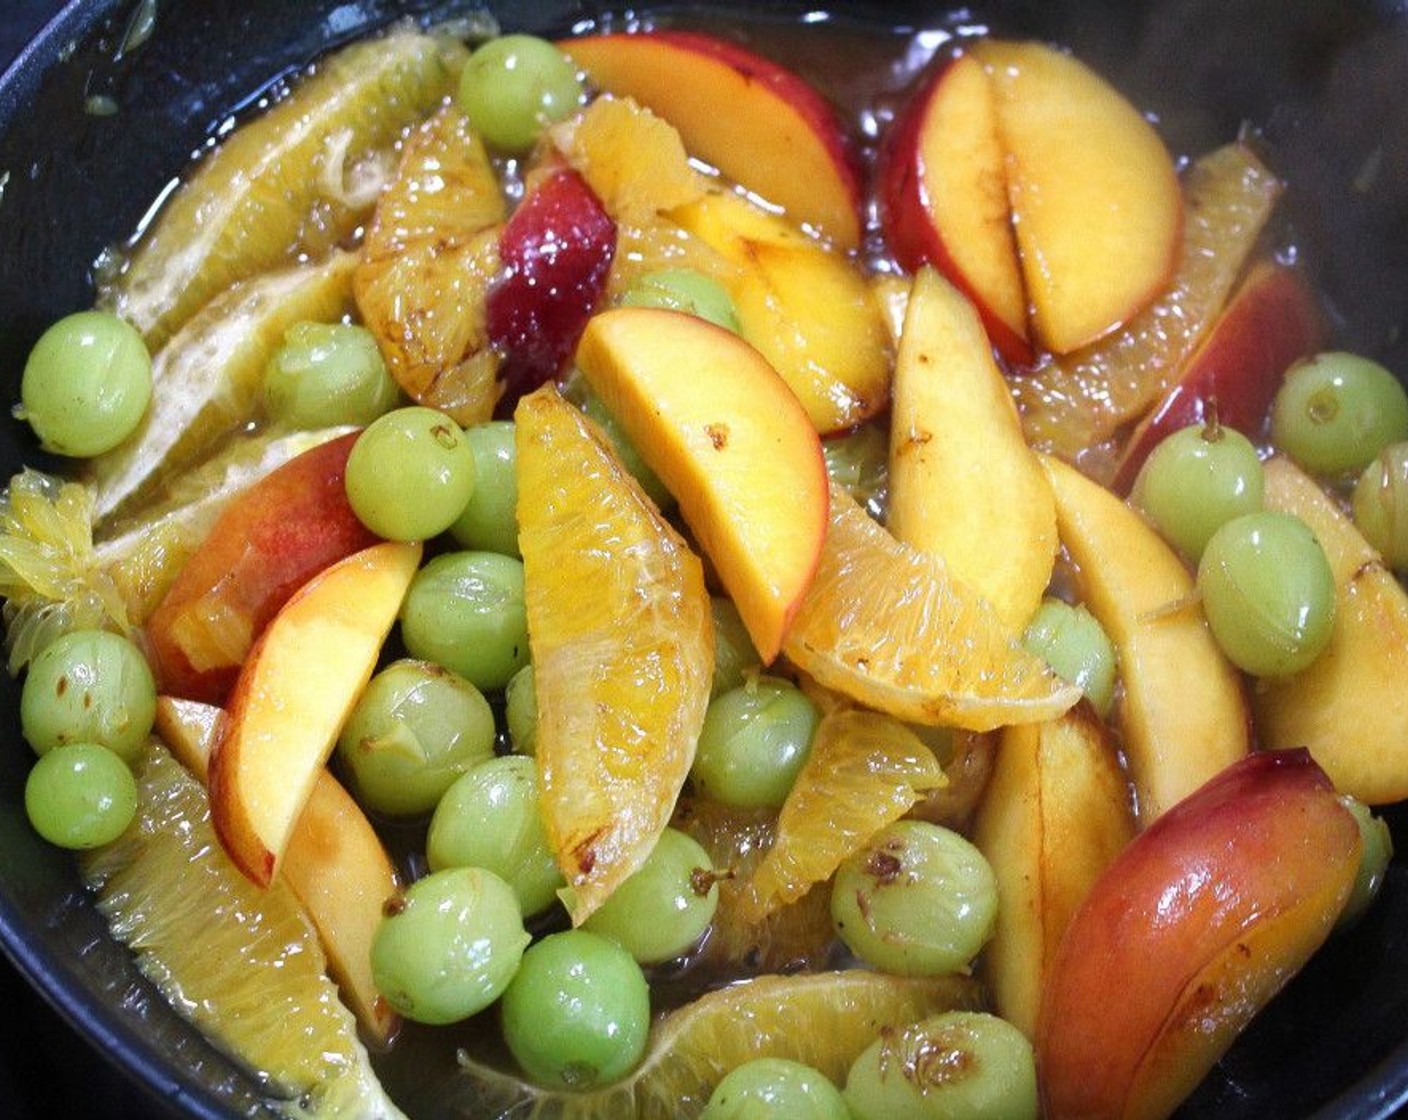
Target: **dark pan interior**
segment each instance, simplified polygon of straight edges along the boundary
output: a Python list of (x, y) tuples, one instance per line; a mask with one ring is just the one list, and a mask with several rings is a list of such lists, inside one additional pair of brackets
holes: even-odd
[[(1289, 181), (1288, 236), (1319, 282), (1345, 344), (1408, 371), (1402, 318), (1408, 295), (1408, 21), (1395, 3), (1324, 3), (1319, 0), (979, 2), (967, 10), (1000, 33), (1034, 35), (1067, 44), (1156, 115), (1175, 150), (1193, 153), (1232, 137), (1246, 121), (1263, 135), (1276, 167)], [(158, 191), (225, 119), (270, 82), (332, 46), (405, 13), (432, 19), (467, 5), (381, 0), (164, 0), (150, 41), (115, 60), (136, 0), (71, 3), (0, 82), (0, 175), (9, 172), (0, 199), (0, 370), (7, 399), (16, 400), (24, 355), (48, 321), (90, 302), (89, 266), (102, 248), (133, 229)], [(257, 1089), (164, 1005), (84, 901), (69, 857), (45, 845), (26, 825), (21, 794), (30, 754), (18, 737), (16, 684), (0, 676), (0, 725), (10, 730), (0, 763), (0, 942), (20, 969), (79, 1031), (152, 1093), (152, 1107), (202, 1117), (260, 1115)], [(1408, 869), (1399, 857), (1380, 902), (1360, 925), (1330, 945), (1253, 1026), (1180, 1114), (1189, 1117), (1385, 1117), (1408, 1098)], [(563, 31), (597, 13), (594, 4), (542, 0), (491, 5), (507, 28)], [(832, 4), (840, 20), (918, 26), (943, 22), (944, 4)], [(0, 464), (7, 476), (23, 463), (48, 466), (21, 424), (0, 424)], [(773, 2), (747, 8), (786, 21), (815, 6)], [(120, 107), (115, 117), (88, 116), (83, 105), (91, 94), (110, 95)], [(1408, 821), (1400, 809), (1390, 814), (1400, 852), (1408, 853)]]

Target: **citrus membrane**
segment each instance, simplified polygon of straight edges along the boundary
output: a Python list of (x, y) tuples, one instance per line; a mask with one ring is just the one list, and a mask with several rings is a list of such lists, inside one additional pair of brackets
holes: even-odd
[(573, 1093), (542, 1089), (462, 1053), (459, 1062), (465, 1073), (459, 1114), (524, 1120), (612, 1120), (628, 1116), (643, 1120), (688, 1120), (699, 1115), (716, 1083), (734, 1067), (757, 1057), (787, 1058), (813, 1067), (839, 1085), (854, 1060), (886, 1029), (899, 1029), (941, 1011), (976, 1009), (982, 1004), (977, 982), (960, 976), (914, 980), (858, 970), (784, 976), (763, 976), (720, 989), (656, 1020), (644, 1060), (627, 1079), (595, 1092)]
[(541, 800), (549, 843), (566, 878), (568, 909), (577, 925), (643, 863), (668, 821), (690, 768), (708, 700), (713, 669), (713, 618), (700, 562), (618, 462), (589, 421), (548, 385), (522, 399), (515, 414), (519, 485), (518, 517), (538, 715), (535, 752), (541, 778)]

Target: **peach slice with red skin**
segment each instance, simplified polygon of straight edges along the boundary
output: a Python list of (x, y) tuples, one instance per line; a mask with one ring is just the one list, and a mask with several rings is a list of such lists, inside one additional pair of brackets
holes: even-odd
[(899, 263), (912, 273), (931, 263), (972, 300), (995, 347), (1010, 361), (1025, 366), (1034, 356), (1028, 336), (1026, 293), (1009, 211), (1004, 154), (999, 137), (992, 84), (979, 61), (962, 54), (945, 63), (910, 100), (882, 144), (877, 172), (881, 221)]
[(332, 564), (302, 587), (279, 611), (246, 659), (227, 708), (227, 718), (211, 755), (208, 780), (214, 827), (232, 861), (257, 885), (267, 886), (276, 875), (291, 838), (341, 728), (372, 673), (421, 557), (420, 543), (381, 542)]
[(629, 96), (675, 126), (688, 150), (749, 190), (781, 208), (795, 222), (814, 228), (844, 252), (859, 248), (863, 235), (861, 176), (847, 136), (833, 107), (809, 84), (793, 72), (737, 44), (705, 34), (680, 30), (578, 37), (561, 43), (562, 48), (599, 88), (619, 96)]
[(1253, 267), (1186, 364), (1178, 381), (1135, 429), (1127, 442), (1111, 488), (1127, 495), (1143, 463), (1158, 442), (1180, 428), (1209, 419), (1215, 402), (1218, 423), (1237, 429), (1254, 440), (1262, 434), (1269, 408), (1286, 370), (1292, 363), (1321, 349), (1326, 333), (1324, 318), (1303, 274), (1298, 269), (1263, 260)]
[(773, 661), (817, 566), (829, 512), (828, 481), (819, 437), (795, 396), (757, 351), (732, 332), (682, 312), (625, 307), (602, 312), (589, 321), (575, 357), (581, 372), (625, 430), (644, 459), (678, 501), (682, 515), (735, 603), (763, 664)]
[(1161, 817), (1129, 845), (1096, 882), (1066, 931), (1046, 985), (1036, 1045), (1047, 1118), (1101, 1117), (1155, 1120), (1172, 1114), (1250, 1020), (1327, 939), (1348, 897), (1359, 867), (1361, 843), (1357, 824), (1326, 776), (1304, 750), (1255, 753), (1221, 773)]
[(357, 433), (350, 433), (298, 455), (234, 498), (183, 568), (147, 623), (146, 642), (159, 691), (183, 698), (223, 705), (250, 649), (267, 624), (301, 585), (327, 566), (374, 543), (378, 538), (357, 519), (345, 495), (344, 468)]

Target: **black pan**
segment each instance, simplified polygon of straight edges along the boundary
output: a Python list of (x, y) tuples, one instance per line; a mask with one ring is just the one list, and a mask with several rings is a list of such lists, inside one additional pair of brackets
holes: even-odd
[[(1291, 238), (1322, 288), (1344, 344), (1408, 372), (1408, 116), (1408, 21), (1398, 3), (1314, 0), (1012, 0), (979, 0), (968, 9), (1000, 33), (1034, 35), (1067, 44), (1158, 116), (1174, 149), (1194, 153), (1232, 137), (1245, 121), (1265, 135), (1277, 167), (1293, 184), (1287, 203)], [(0, 202), (0, 372), (6, 401), (16, 399), (24, 354), (49, 321), (92, 300), (88, 268), (101, 249), (134, 228), (152, 198), (224, 118), (272, 80), (331, 47), (403, 13), (435, 17), (455, 5), (427, 0), (159, 0), (152, 39), (114, 61), (138, 0), (69, 3), (0, 80), (0, 175), (9, 172)], [(17, 735), (15, 682), (0, 677), (0, 724), (9, 730), (0, 765), (0, 943), (17, 968), (76, 1033), (132, 1077), (133, 1115), (260, 1116), (258, 1089), (164, 1005), (84, 900), (70, 858), (40, 841), (25, 822), (21, 792), (30, 754)], [(1408, 866), (1393, 864), (1383, 896), (1364, 922), (1328, 947), (1250, 1029), (1183, 1110), (1184, 1117), (1383, 1117), (1408, 1101)], [(507, 27), (561, 32), (595, 12), (594, 4), (536, 0), (491, 5)], [(944, 20), (944, 4), (837, 3), (832, 6), (843, 21), (930, 24)], [(7, 476), (23, 462), (46, 465), (20, 424), (0, 424), (0, 466)], [(80, 1084), (66, 1099), (102, 1098), (104, 1081), (63, 1065), (57, 1074)], [(772, 2), (747, 7), (788, 20), (816, 6)], [(110, 95), (120, 110), (109, 118), (84, 113), (85, 98)], [(1390, 812), (1399, 850), (1408, 854), (1408, 819)]]

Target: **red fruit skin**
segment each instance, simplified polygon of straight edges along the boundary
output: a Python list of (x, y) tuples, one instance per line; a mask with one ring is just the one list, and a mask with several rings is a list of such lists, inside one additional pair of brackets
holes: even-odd
[[(249, 650), (270, 620), (302, 585), (327, 566), (380, 540), (358, 520), (346, 497), (344, 478), (347, 458), (359, 433), (354, 432), (316, 447), (290, 460), (232, 500), (181, 572), (147, 623), (146, 644), (159, 693), (217, 705), (225, 704)], [(209, 623), (219, 633), (218, 650), (193, 651), (183, 634), (197, 619), (221, 621)]]
[(504, 270), (491, 288), (486, 301), (486, 324), (490, 342), (503, 357), (499, 375), (505, 387), (496, 412), (509, 417), (519, 398), (562, 372), (586, 323), (604, 292), (616, 246), (616, 225), (590, 187), (575, 171), (563, 168), (552, 173), (533, 188), (507, 222), (500, 237), (499, 251)]
[(1210, 403), (1215, 400), (1218, 422), (1242, 432), (1255, 442), (1262, 435), (1271, 404), (1289, 365), (1320, 350), (1327, 336), (1323, 315), (1301, 271), (1290, 267), (1262, 261), (1248, 274), (1188, 361), (1179, 380), (1137, 427), (1128, 442), (1111, 488), (1127, 496), (1145, 460), (1159, 441), (1181, 428), (1210, 419)]

